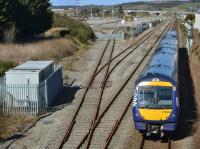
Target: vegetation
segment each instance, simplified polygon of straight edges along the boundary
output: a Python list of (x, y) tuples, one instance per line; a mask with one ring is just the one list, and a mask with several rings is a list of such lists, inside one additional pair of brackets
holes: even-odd
[(59, 39), (56, 39), (39, 41), (30, 43), (20, 44), (1, 44), (0, 49), (1, 62), (2, 61), (4, 62), (9, 61), (13, 61), (16, 63), (20, 63), (29, 60), (46, 60), (51, 59), (57, 61), (58, 61), (64, 58), (65, 57), (73, 55), (76, 53), (78, 48), (77, 47), (74, 43), (74, 42), (69, 39), (63, 38)]
[(11, 61), (7, 61), (3, 62), (0, 61), (0, 77), (4, 75), (6, 71), (15, 66), (15, 63)]
[(88, 40), (93, 40), (94, 38), (94, 34), (91, 28), (85, 24), (84, 24), (81, 22), (80, 21), (69, 18), (67, 15), (62, 16), (58, 14), (54, 14), (54, 18), (53, 27), (56, 27), (69, 28), (69, 35), (73, 37), (74, 38), (76, 38), (83, 43), (87, 43)]
[(195, 15), (193, 14), (188, 14), (185, 19), (185, 21), (191, 20), (194, 24), (195, 21)]
[(18, 31), (19, 35), (32, 35), (41, 33), (50, 28), (51, 28), (52, 24), (52, 13), (50, 9), (49, 9), (51, 5), (49, 1), (50, 0), (1, 0), (0, 3), (0, 36), (2, 40), (4, 32), (5, 30), (9, 30), (13, 26), (15, 26)]
[(12, 3), (12, 0), (1, 0), (0, 3), (0, 37), (4, 36), (3, 35), (3, 31), (12, 24), (14, 23), (11, 21), (12, 7), (14, 5), (10, 4)]
[(185, 26), (183, 25), (185, 24), (180, 24), (180, 29), (183, 33), (185, 37), (187, 35), (187, 31)]
[(23, 130), (23, 126), (28, 125), (26, 124), (30, 124), (36, 119), (23, 116), (13, 115), (9, 115), (3, 114), (0, 110), (0, 141), (3, 141), (9, 137), (10, 137), (16, 133), (21, 131)]
[(123, 17), (124, 16), (123, 5), (119, 5), (118, 8), (118, 15), (119, 17)]

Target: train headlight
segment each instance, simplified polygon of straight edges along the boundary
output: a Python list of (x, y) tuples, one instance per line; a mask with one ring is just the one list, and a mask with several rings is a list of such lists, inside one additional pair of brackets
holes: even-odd
[(177, 115), (173, 114), (172, 113), (171, 117), (175, 117)]
[(160, 128), (162, 130), (164, 130), (164, 126), (162, 124)]

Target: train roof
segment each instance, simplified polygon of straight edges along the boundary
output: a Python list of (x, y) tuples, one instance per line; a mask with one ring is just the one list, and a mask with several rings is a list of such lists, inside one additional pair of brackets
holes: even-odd
[(137, 81), (138, 82), (143, 79), (146, 78), (158, 78), (163, 76), (165, 78), (174, 82), (177, 82), (177, 47), (178, 45), (177, 34), (175, 31), (171, 31), (167, 33), (166, 34), (162, 39), (159, 45), (155, 51), (151, 58), (145, 67)]

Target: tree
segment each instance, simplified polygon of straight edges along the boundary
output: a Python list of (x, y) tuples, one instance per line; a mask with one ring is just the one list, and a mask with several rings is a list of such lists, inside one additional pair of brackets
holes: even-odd
[(195, 15), (193, 14), (188, 14), (185, 19), (185, 21), (191, 20), (194, 24), (195, 21)]
[(14, 3), (12, 3), (16, 0), (0, 0), (0, 37), (1, 39), (4, 32), (4, 30), (5, 30), (11, 26), (12, 24), (13, 26), (12, 17), (12, 12), (13, 8), (14, 4), (13, 6)]
[(51, 28), (53, 19), (52, 12), (50, 9), (51, 4), (50, 4), (49, 0), (19, 0), (19, 2), (15, 10), (14, 18), (16, 21), (16, 26), (20, 31), (21, 33), (25, 35), (29, 35), (38, 34), (43, 32), (50, 28)]
[(51, 4), (49, 1), (51, 0), (0, 0), (0, 38), (2, 39), (3, 33), (14, 25), (21, 35), (32, 35), (42, 33), (48, 29), (51, 28), (53, 20), (53, 14), (51, 10), (50, 9)]
[(123, 5), (119, 5), (118, 8), (118, 13), (119, 17), (123, 17), (124, 16)]

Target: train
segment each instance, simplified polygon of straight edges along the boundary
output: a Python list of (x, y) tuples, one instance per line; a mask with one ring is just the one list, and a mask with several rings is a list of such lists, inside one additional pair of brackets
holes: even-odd
[(161, 39), (156, 49), (149, 60), (144, 68), (135, 82), (133, 100), (132, 113), (134, 121), (135, 129), (142, 133), (142, 134), (146, 136), (159, 135), (161, 138), (165, 136), (171, 135), (176, 129), (178, 121), (180, 107), (179, 109), (178, 75), (178, 34), (176, 30), (169, 30), (165, 34)]

